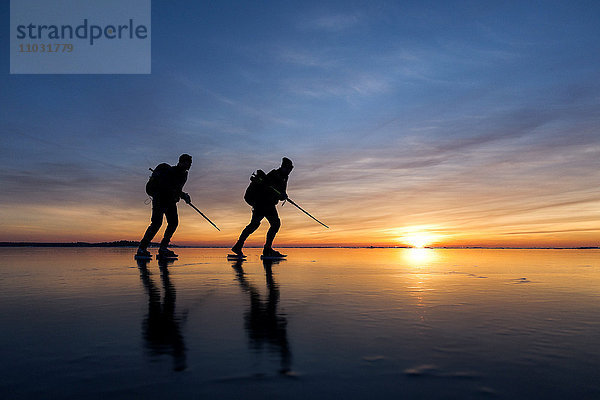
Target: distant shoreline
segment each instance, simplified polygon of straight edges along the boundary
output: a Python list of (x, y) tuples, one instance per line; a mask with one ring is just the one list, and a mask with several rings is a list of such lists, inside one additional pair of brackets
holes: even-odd
[[(125, 248), (136, 248), (139, 242), (122, 240), (120, 241), (92, 243), (86, 242), (73, 242), (69, 243), (59, 242), (0, 242), (0, 247), (56, 247), (79, 248), (91, 247), (114, 248), (122, 247)], [(426, 249), (493, 249), (497, 250), (506, 249), (514, 249), (531, 250), (542, 249), (573, 250), (600, 249), (600, 246), (561, 247), (497, 247), (475, 246), (427, 246)], [(360, 249), (383, 249), (406, 248), (413, 248), (409, 246), (282, 246), (278, 248), (296, 248), (317, 249), (321, 248)], [(177, 248), (228, 248), (228, 246), (199, 246), (177, 245), (172, 244), (170, 247)], [(151, 243), (150, 247), (158, 247), (159, 243)], [(249, 248), (259, 248), (262, 246), (246, 246)]]

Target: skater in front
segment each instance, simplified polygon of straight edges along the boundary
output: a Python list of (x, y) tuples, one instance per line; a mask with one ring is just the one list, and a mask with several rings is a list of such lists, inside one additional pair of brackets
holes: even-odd
[(252, 215), (250, 223), (243, 229), (236, 244), (231, 249), (238, 257), (244, 257), (242, 250), (244, 243), (249, 236), (258, 229), (263, 218), (266, 218), (270, 225), (263, 250), (263, 257), (276, 258), (286, 256), (272, 248), (273, 242), (281, 224), (276, 207), (279, 201), (283, 201), (287, 199), (287, 195), (286, 191), (288, 178), (293, 168), (292, 161), (284, 156), (280, 167), (265, 174), (262, 170), (258, 170), (251, 178), (251, 182), (246, 191), (244, 198), (248, 204), (252, 206)]
[(146, 193), (152, 197), (152, 209), (151, 222), (146, 231), (140, 243), (136, 254), (136, 258), (150, 258), (151, 256), (147, 249), (150, 243), (162, 225), (163, 215), (166, 215), (167, 225), (158, 252), (158, 257), (169, 258), (177, 258), (176, 254), (168, 248), (169, 243), (178, 225), (178, 221), (177, 202), (182, 199), (187, 203), (191, 202), (190, 195), (182, 191), (187, 180), (188, 172), (192, 163), (192, 157), (187, 154), (182, 154), (179, 158), (178, 164), (174, 166), (163, 163), (159, 165), (154, 169), (151, 177), (146, 186)]

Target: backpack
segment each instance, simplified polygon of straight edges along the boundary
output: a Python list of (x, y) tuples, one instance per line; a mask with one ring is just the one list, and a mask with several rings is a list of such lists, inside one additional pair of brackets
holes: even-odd
[(168, 190), (169, 184), (169, 174), (171, 167), (168, 163), (160, 163), (154, 170), (150, 169), (152, 173), (146, 185), (146, 193), (150, 196), (154, 197), (161, 193), (163, 193)]
[(244, 199), (249, 205), (254, 206), (259, 197), (264, 196), (265, 189), (266, 173), (261, 170), (257, 170), (250, 178), (250, 183), (245, 192)]

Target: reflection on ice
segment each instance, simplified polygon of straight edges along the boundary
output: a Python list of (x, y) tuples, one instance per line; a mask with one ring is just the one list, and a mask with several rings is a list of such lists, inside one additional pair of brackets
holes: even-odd
[(182, 333), (181, 325), (185, 317), (176, 315), (176, 290), (169, 277), (168, 265), (173, 261), (160, 261), (160, 275), (164, 292), (161, 299), (161, 291), (152, 278), (148, 267), (149, 260), (137, 260), (141, 280), (148, 297), (148, 310), (142, 324), (142, 334), (147, 349), (152, 356), (169, 355), (173, 358), (173, 370), (182, 372), (186, 367), (186, 360), (184, 339)]
[(284, 315), (278, 312), (280, 294), (279, 287), (273, 277), (272, 267), (280, 262), (276, 260), (263, 260), (267, 290), (266, 299), (262, 297), (259, 291), (246, 277), (242, 268), (243, 260), (237, 260), (232, 266), (236, 272), (236, 276), (240, 286), (244, 292), (248, 294), (249, 306), (244, 318), (246, 331), (248, 335), (250, 348), (258, 353), (265, 346), (269, 352), (278, 356), (280, 360), (280, 373), (287, 374), (291, 372), (291, 355), (287, 335), (287, 321)]
[(286, 249), (288, 260), (280, 264), (261, 263), (258, 249), (248, 249), (249, 260), (233, 264), (226, 260), (224, 249), (179, 249), (180, 259), (169, 265), (152, 262), (136, 264), (129, 249), (16, 249), (0, 248), (0, 319), (3, 362), (0, 367), (0, 398), (160, 398), (164, 397), (253, 399), (276, 398), (296, 399), (317, 398), (480, 398), (531, 399), (600, 398), (600, 384), (596, 376), (600, 366), (600, 304), (597, 297), (600, 284), (600, 251), (540, 250), (337, 249)]
[(427, 263), (432, 262), (436, 260), (436, 251), (438, 250), (427, 248), (410, 248), (403, 252), (403, 261), (407, 264), (414, 267), (425, 267)]

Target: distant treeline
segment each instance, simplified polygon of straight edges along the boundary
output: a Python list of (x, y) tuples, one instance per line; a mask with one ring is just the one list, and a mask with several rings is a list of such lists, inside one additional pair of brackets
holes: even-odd
[[(137, 247), (140, 243), (137, 241), (130, 241), (122, 240), (118, 241), (95, 243), (82, 242), (64, 243), (55, 243), (47, 242), (49, 243), (27, 242), (0, 242), (0, 247)], [(153, 247), (158, 247), (160, 243), (151, 243), (150, 246)], [(170, 245), (170, 247), (187, 247), (185, 246)]]

